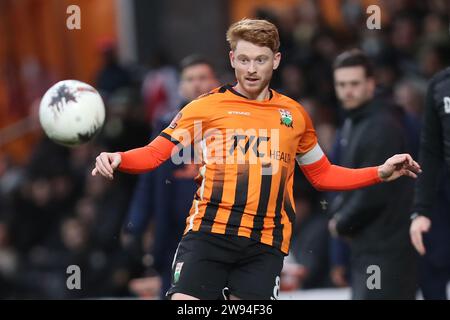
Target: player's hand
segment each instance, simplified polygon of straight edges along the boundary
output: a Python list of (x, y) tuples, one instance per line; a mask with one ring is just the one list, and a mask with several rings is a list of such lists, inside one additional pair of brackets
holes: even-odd
[(330, 233), (332, 237), (338, 238), (337, 237), (339, 236), (337, 230), (337, 222), (335, 218), (333, 218), (329, 220), (328, 227)]
[(96, 159), (95, 168), (93, 169), (91, 174), (94, 176), (99, 174), (108, 179), (112, 180), (114, 172), (121, 163), (121, 157), (120, 153), (112, 153), (102, 152)]
[(410, 233), (411, 241), (416, 250), (418, 251), (420, 255), (424, 255), (426, 252), (425, 247), (423, 243), (423, 233), (428, 232), (431, 226), (431, 220), (428, 218), (424, 216), (419, 216), (413, 220), (410, 227)]
[(394, 180), (402, 176), (408, 176), (413, 178), (417, 178), (417, 174), (421, 173), (422, 171), (419, 164), (413, 160), (409, 154), (397, 154), (387, 160), (384, 164), (378, 167), (378, 174), (381, 180), (386, 182)]
[(337, 287), (346, 287), (349, 285), (347, 280), (346, 275), (347, 270), (346, 270), (345, 266), (335, 265), (337, 266), (332, 267), (331, 271), (330, 272), (330, 277), (333, 284)]

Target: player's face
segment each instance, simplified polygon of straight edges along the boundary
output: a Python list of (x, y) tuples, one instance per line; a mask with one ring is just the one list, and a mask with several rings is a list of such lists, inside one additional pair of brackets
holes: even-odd
[(335, 88), (338, 99), (341, 101), (343, 107), (348, 110), (357, 108), (372, 98), (374, 94), (375, 86), (374, 78), (366, 76), (365, 69), (361, 66), (353, 66), (349, 67), (345, 67), (339, 68), (334, 71), (334, 76)]
[(210, 66), (206, 64), (197, 64), (185, 68), (182, 72), (179, 90), (182, 97), (190, 102), (202, 94), (203, 94), (208, 92), (219, 85), (214, 73)]
[(263, 90), (267, 89), (269, 85), (272, 76), (273, 70), (277, 69), (279, 65), (281, 56), (279, 52), (274, 54), (272, 50), (268, 47), (262, 47), (244, 40), (239, 40), (234, 51), (230, 51), (230, 58), (231, 64), (235, 71), (236, 78), (238, 82), (238, 86), (241, 93), (250, 98), (253, 99), (259, 98)]

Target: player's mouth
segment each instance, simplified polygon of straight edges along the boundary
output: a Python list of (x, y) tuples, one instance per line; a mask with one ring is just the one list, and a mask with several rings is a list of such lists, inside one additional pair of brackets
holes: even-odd
[(257, 83), (259, 80), (259, 78), (249, 77), (245, 77), (245, 80), (248, 82), (254, 84), (252, 83)]

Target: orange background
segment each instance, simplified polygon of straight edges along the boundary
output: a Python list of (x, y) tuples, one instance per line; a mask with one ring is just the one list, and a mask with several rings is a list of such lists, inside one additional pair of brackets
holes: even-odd
[[(100, 66), (99, 43), (103, 39), (116, 39), (116, 29), (115, 0), (1, 0), (0, 5), (0, 87), (0, 128), (3, 128), (27, 116), (33, 103), (55, 82), (63, 79), (72, 78), (87, 82), (92, 83)], [(14, 159), (20, 162), (25, 160), (36, 133), (32, 132), (15, 141), (3, 146), (0, 139), (0, 153), (5, 152), (12, 155)], [(79, 5), (81, 13), (81, 29), (68, 30), (66, 22), (70, 15), (66, 12), (68, 5)]]

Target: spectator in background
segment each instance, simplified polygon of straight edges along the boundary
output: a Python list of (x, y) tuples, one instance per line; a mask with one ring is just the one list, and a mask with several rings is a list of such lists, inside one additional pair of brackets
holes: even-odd
[(404, 79), (397, 84), (394, 88), (394, 102), (401, 107), (403, 111), (401, 118), (408, 134), (409, 150), (414, 157), (418, 157), (419, 140), (421, 124), (421, 116), (423, 107), (424, 93), (420, 82), (412, 80)]
[[(144, 232), (152, 215), (155, 232), (153, 249), (154, 267), (162, 278), (160, 298), (165, 298), (165, 294), (170, 286), (171, 276), (171, 263), (178, 243), (182, 235), (185, 225), (185, 214), (192, 205), (192, 198), (197, 188), (194, 178), (198, 173), (198, 167), (193, 164), (183, 164), (177, 165), (170, 161), (166, 161), (158, 170), (140, 176), (130, 205), (128, 218), (126, 222), (125, 232), (136, 236)], [(180, 108), (194, 99), (219, 85), (212, 64), (202, 57), (194, 55), (185, 58), (181, 63), (181, 80), (179, 84), (179, 93), (183, 100)], [(155, 122), (154, 132), (158, 133), (168, 126), (178, 111), (168, 110), (167, 114), (163, 116)], [(174, 199), (173, 195), (177, 195)]]
[(11, 212), (15, 213), (10, 215), (9, 228), (10, 239), (13, 246), (17, 249), (19, 253), (25, 257), (37, 246), (44, 246), (51, 245), (51, 241), (50, 237), (55, 234), (59, 223), (72, 204), (73, 199), (70, 190), (70, 186), (64, 186), (63, 190), (56, 192), (58, 176), (64, 180), (69, 179), (70, 174), (70, 170), (67, 164), (68, 152), (66, 148), (56, 145), (48, 139), (43, 139), (35, 149), (29, 165), (26, 169), (26, 174), (20, 186), (11, 196)]
[[(337, 237), (329, 237), (329, 248), (330, 278), (331, 282), (334, 286), (339, 288), (348, 287), (350, 282), (350, 252), (349, 243), (344, 239)], [(336, 134), (334, 142), (330, 152), (330, 158), (333, 163), (338, 163), (341, 158), (340, 151), (341, 153), (341, 146), (340, 142), (341, 138), (341, 132), (338, 130)], [(336, 192), (328, 192), (325, 197), (325, 205), (332, 203), (335, 198), (340, 194)]]
[(116, 50), (116, 43), (111, 39), (101, 39), (98, 44), (98, 45), (102, 60), (102, 66), (96, 77), (96, 87), (105, 99), (108, 99), (110, 95), (119, 89), (131, 86), (132, 84), (132, 78), (130, 72), (119, 63)]
[(17, 271), (18, 267), (18, 258), (16, 253), (14, 249), (9, 242), (9, 238), (8, 234), (7, 223), (0, 218), (0, 299), (11, 298), (12, 296), (12, 292), (14, 291), (13, 280), (16, 276)]
[(283, 68), (281, 72), (281, 86), (279, 90), (293, 99), (297, 101), (301, 98), (305, 96), (306, 83), (304, 76), (304, 72), (295, 64), (286, 64)]
[(302, 189), (301, 196), (296, 199), (296, 222), (293, 228), (293, 234), (290, 253), (285, 259), (281, 277), (281, 290), (287, 291), (299, 289), (306, 289), (326, 287), (330, 287), (329, 274), (328, 248), (329, 236), (327, 228), (327, 218), (314, 203), (318, 203), (316, 196)]
[[(403, 178), (390, 185), (379, 185), (345, 193), (336, 197), (330, 205), (332, 217), (328, 226), (332, 235), (349, 239), (351, 251), (351, 283), (353, 299), (414, 299), (416, 291), (415, 259), (408, 236), (409, 219), (408, 214), (411, 203), (412, 182)], [(390, 109), (385, 104), (374, 97), (375, 83), (373, 76), (373, 69), (367, 57), (362, 51), (354, 49), (343, 53), (336, 58), (334, 65), (334, 77), (337, 96), (347, 113), (340, 135), (339, 165), (359, 168), (375, 165), (390, 154), (407, 152), (406, 132)], [(372, 290), (367, 287), (368, 269), (372, 265), (379, 266), (381, 273), (381, 288)]]
[(167, 58), (167, 54), (163, 52), (157, 52), (151, 57), (150, 66), (151, 69), (145, 74), (142, 85), (142, 95), (145, 111), (145, 117), (147, 121), (153, 125), (153, 121), (159, 121), (161, 117), (170, 112), (174, 112), (182, 102), (177, 90), (178, 82), (178, 74), (176, 68), (170, 64)]
[(309, 85), (311, 86), (312, 94), (316, 96), (320, 96), (326, 105), (333, 106), (335, 105), (333, 90), (332, 73), (332, 63), (339, 50), (336, 36), (332, 30), (324, 29), (325, 30), (320, 30), (311, 38), (311, 50), (305, 64), (309, 75), (307, 79), (309, 80)]
[(395, 58), (401, 72), (406, 75), (410, 76), (419, 74), (419, 69), (415, 60), (415, 56), (417, 48), (417, 41), (419, 29), (418, 26), (418, 21), (415, 15), (410, 13), (401, 13), (396, 16), (392, 24), (392, 31), (390, 34), (390, 43), (391, 45), (390, 52)]
[(420, 260), (419, 278), (420, 288), (425, 299), (447, 299), (446, 287), (450, 279), (450, 216), (449, 212), (450, 204), (450, 97), (450, 67), (434, 75), (429, 84), (426, 99), (422, 133), (419, 154), (419, 158), (424, 170), (416, 185), (412, 221), (410, 228), (411, 240), (418, 252), (423, 256)]
[(305, 109), (310, 115), (315, 126), (316, 133), (319, 141), (323, 150), (327, 155), (331, 151), (333, 144), (336, 129), (335, 124), (335, 118), (336, 116), (331, 108), (325, 106), (319, 99), (309, 98), (302, 98), (301, 101), (302, 104)]
[(350, 261), (350, 249), (348, 243), (344, 239), (333, 237), (331, 237), (329, 242), (330, 262), (330, 277), (331, 283), (335, 286), (339, 288), (348, 287), (351, 279), (350, 270), (351, 270)]
[(450, 46), (446, 38), (446, 41), (440, 40), (441, 41), (436, 40), (435, 42), (431, 43), (426, 43), (420, 53), (419, 67), (421, 72), (427, 79), (431, 77), (438, 72), (446, 67), (450, 62)]
[(437, 11), (433, 12), (429, 12), (423, 19), (423, 32), (421, 36), (421, 42), (425, 43), (434, 42), (442, 42), (440, 41), (448, 42), (448, 18), (445, 12), (449, 10), (444, 9), (442, 12)]

